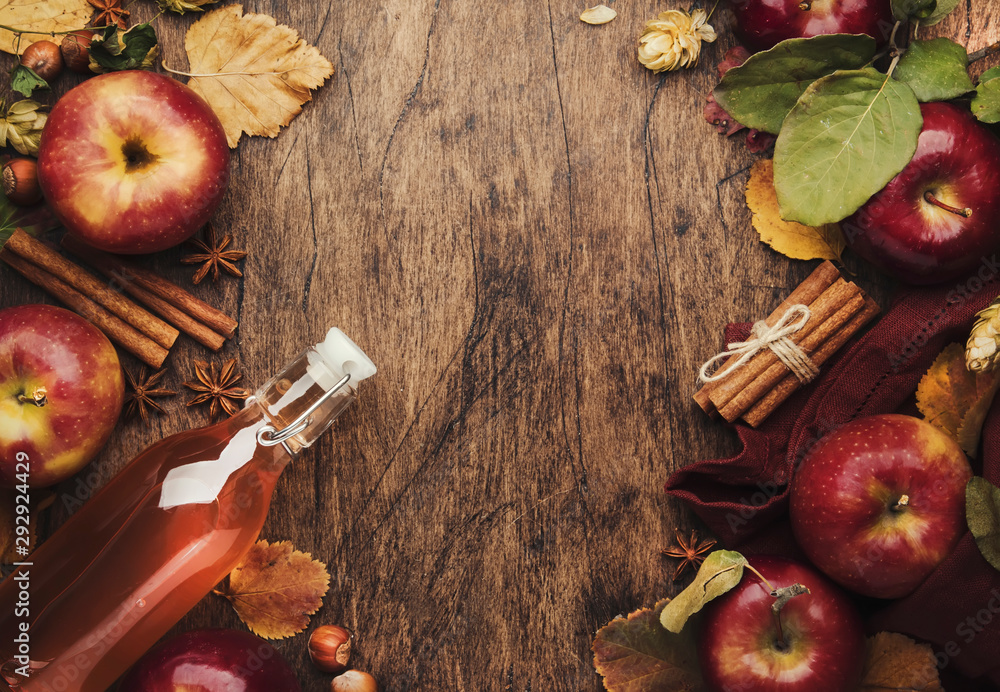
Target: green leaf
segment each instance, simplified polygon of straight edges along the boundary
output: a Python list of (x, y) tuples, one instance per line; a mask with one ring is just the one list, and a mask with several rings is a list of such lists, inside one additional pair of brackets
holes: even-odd
[(728, 70), (714, 92), (715, 100), (738, 122), (748, 127), (777, 134), (785, 117), (808, 86), (817, 79), (830, 74), (839, 69), (855, 69), (863, 67), (873, 58), (876, 50), (875, 40), (867, 35), (833, 34), (806, 38), (784, 40), (769, 50), (752, 55), (743, 65)]
[(116, 56), (120, 54), (122, 49), (122, 45), (119, 41), (119, 30), (114, 24), (106, 26), (103, 34), (99, 36), (95, 35), (92, 39), (91, 46), (98, 45), (103, 49), (107, 50), (109, 54)]
[(973, 477), (966, 486), (966, 512), (967, 524), (984, 558), (995, 568), (1000, 570), (1000, 490), (983, 477)]
[(733, 551), (719, 550), (711, 553), (702, 564), (693, 582), (664, 608), (660, 617), (661, 624), (672, 633), (680, 633), (688, 619), (703, 608), (705, 604), (729, 591), (740, 582), (747, 561), (740, 553)]
[(930, 26), (939, 22), (954, 10), (958, 5), (960, 0), (937, 0), (934, 9), (926, 16), (920, 19), (920, 26)]
[(147, 69), (151, 67), (151, 60), (158, 43), (155, 31), (149, 23), (136, 25), (120, 35), (114, 24), (106, 28), (102, 37), (93, 39), (89, 51), (92, 59), (106, 71), (116, 71), (132, 69)]
[(985, 71), (980, 75), (979, 82), (981, 83), (1000, 77), (1000, 65), (989, 69)]
[(968, 74), (968, 55), (964, 47), (944, 37), (925, 41), (919, 40), (912, 41), (897, 66), (893, 76), (910, 87), (920, 102), (945, 100), (955, 98), (973, 90), (974, 86)]
[(922, 26), (929, 26), (937, 23), (954, 10), (960, 0), (891, 0), (890, 4), (894, 17), (900, 21), (915, 20)]
[(21, 64), (17, 64), (13, 69), (11, 73), (11, 88), (23, 94), (26, 98), (30, 98), (35, 89), (49, 89), (49, 84), (30, 68)]
[(624, 618), (619, 616), (598, 631), (592, 645), (595, 670), (604, 677), (605, 689), (614, 692), (653, 692), (662, 690), (700, 692), (704, 689), (698, 663), (694, 634), (691, 628), (680, 634), (669, 633), (660, 624), (661, 612), (670, 599), (660, 600), (652, 609), (637, 610)]
[(907, 21), (910, 17), (917, 18), (920, 16), (928, 16), (933, 12), (937, 4), (937, 0), (891, 0), (890, 4), (893, 15), (899, 21)]
[(782, 218), (812, 226), (838, 222), (855, 211), (906, 166), (914, 153), (922, 123), (919, 105), (911, 89), (872, 68), (852, 71), (840, 71), (816, 81), (803, 94), (787, 117), (777, 139), (774, 160), (775, 185)]
[(995, 77), (981, 82), (976, 88), (976, 93), (971, 102), (971, 109), (974, 115), (981, 121), (985, 123), (995, 123), (1000, 122), (1000, 78)]

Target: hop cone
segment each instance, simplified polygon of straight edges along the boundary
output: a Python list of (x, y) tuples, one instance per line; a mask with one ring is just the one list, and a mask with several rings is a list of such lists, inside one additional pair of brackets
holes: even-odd
[(684, 10), (668, 10), (659, 14), (657, 19), (646, 21), (645, 29), (639, 40), (638, 56), (641, 63), (654, 72), (675, 70), (681, 67), (692, 67), (697, 64), (702, 42), (715, 42), (717, 35), (713, 27), (707, 23), (707, 13), (702, 9), (697, 9), (690, 13)]
[(40, 111), (41, 104), (31, 100), (22, 100), (11, 105), (4, 117), (0, 117), (0, 145), (5, 143), (12, 146), (23, 155), (37, 156), (41, 134), (47, 119), (47, 114)]
[(1000, 295), (989, 306), (978, 313), (966, 346), (966, 364), (969, 371), (976, 372), (986, 372), (994, 369), (1000, 361)]

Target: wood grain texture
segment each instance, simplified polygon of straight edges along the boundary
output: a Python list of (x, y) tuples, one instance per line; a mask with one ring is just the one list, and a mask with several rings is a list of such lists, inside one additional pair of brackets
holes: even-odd
[[(742, 194), (752, 160), (740, 138), (723, 139), (702, 119), (703, 102), (717, 81), (715, 66), (733, 42), (730, 13), (723, 3), (712, 20), (720, 35), (695, 69), (657, 77), (639, 66), (634, 49), (644, 21), (667, 7), (655, 2), (613, 3), (619, 17), (604, 27), (579, 22), (583, 4), (557, 0), (396, 0), (323, 3), (256, 0), (243, 5), (295, 28), (336, 65), (336, 74), (277, 139), (245, 138), (233, 154), (232, 181), (215, 223), (249, 254), (244, 277), (194, 286), (193, 293), (239, 317), (241, 329), (217, 356), (183, 337), (169, 359), (169, 389), (192, 377), (194, 359), (237, 357), (251, 389), (335, 324), (355, 339), (381, 367), (356, 404), (320, 443), (285, 471), (262, 537), (287, 541), (329, 563), (333, 586), (312, 626), (341, 623), (357, 633), (355, 664), (377, 676), (384, 690), (600, 690), (590, 659), (591, 636), (607, 620), (675, 592), (661, 548), (694, 520), (661, 492), (671, 469), (735, 449), (735, 438), (693, 404), (696, 368), (719, 348), (724, 323), (764, 317), (817, 263), (786, 260), (758, 242)], [(166, 435), (207, 422), (204, 410), (185, 408), (183, 393), (146, 429), (137, 420), (120, 424), (104, 453), (77, 477), (62, 484), (42, 531), (54, 531), (76, 501), (104, 483), (143, 447)], [(967, 2), (927, 35), (948, 35), (973, 50), (1000, 39), (995, 2)], [(304, 634), (277, 644), (310, 692), (328, 690), (329, 678), (311, 668)], [(208, 596), (176, 627), (242, 626), (225, 600)], [(157, 19), (165, 59), (174, 68), (184, 67), (183, 32), (196, 17)], [(6, 270), (0, 282), (0, 307), (50, 299)], [(846, 258), (855, 281), (885, 306), (892, 286), (853, 257)], [(181, 283), (190, 281), (176, 249), (149, 259), (146, 264)], [(134, 7), (139, 18), (154, 14), (148, 2)], [(57, 95), (76, 79), (63, 76)]]

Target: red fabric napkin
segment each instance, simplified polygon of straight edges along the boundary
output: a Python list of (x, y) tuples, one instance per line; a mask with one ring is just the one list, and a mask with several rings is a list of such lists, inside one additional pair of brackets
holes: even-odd
[[(696, 462), (674, 473), (666, 483), (666, 493), (685, 501), (728, 547), (746, 552), (775, 553), (802, 558), (787, 523), (788, 483), (797, 464), (815, 441), (837, 426), (856, 418), (890, 412), (914, 413), (913, 396), (919, 381), (940, 351), (949, 343), (966, 341), (974, 316), (1000, 292), (1000, 282), (993, 264), (984, 262), (984, 270), (961, 285), (911, 290), (899, 297), (873, 328), (839, 353), (816, 381), (795, 394), (756, 430), (740, 423), (734, 426), (745, 448), (733, 457)], [(870, 632), (889, 631), (902, 633), (933, 644), (939, 663), (996, 689), (1000, 682), (1000, 574), (985, 561), (968, 532), (954, 551), (914, 594), (896, 601), (864, 601)], [(1000, 486), (1000, 397), (987, 416), (982, 439), (981, 465), (974, 461), (973, 470)], [(726, 342), (745, 339), (749, 325), (729, 325)], [(968, 682), (963, 689), (984, 689)], [(948, 685), (948, 692), (961, 688)]]

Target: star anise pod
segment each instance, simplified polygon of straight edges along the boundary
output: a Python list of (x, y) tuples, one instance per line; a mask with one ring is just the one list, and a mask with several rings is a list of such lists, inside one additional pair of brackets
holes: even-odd
[(148, 377), (146, 368), (142, 367), (137, 377), (129, 369), (125, 369), (126, 379), (131, 390), (126, 401), (126, 417), (132, 417), (137, 413), (144, 423), (148, 423), (150, 409), (160, 413), (164, 412), (163, 408), (152, 399), (158, 397), (174, 396), (177, 392), (157, 387), (167, 370), (161, 370)]
[(667, 547), (660, 552), (664, 555), (682, 560), (674, 571), (673, 581), (677, 581), (686, 569), (691, 568), (695, 573), (717, 542), (711, 539), (700, 540), (696, 531), (692, 531), (688, 541), (675, 529), (676, 545)]
[(194, 398), (187, 402), (187, 406), (192, 406), (210, 402), (210, 418), (214, 422), (223, 412), (231, 417), (240, 410), (236, 402), (243, 401), (251, 395), (247, 389), (232, 386), (242, 378), (242, 374), (237, 370), (235, 359), (230, 359), (223, 364), (221, 370), (217, 373), (214, 363), (210, 365), (202, 361), (195, 361), (195, 372), (197, 380), (193, 382), (185, 382), (184, 386), (198, 393)]
[(121, 5), (122, 0), (87, 0), (91, 5), (98, 9), (98, 13), (93, 19), (93, 25), (99, 27), (115, 25), (122, 29), (127, 29), (126, 19), (130, 16), (129, 10), (123, 8)]
[(248, 252), (225, 249), (232, 241), (232, 235), (225, 235), (219, 243), (216, 239), (216, 233), (211, 223), (205, 227), (205, 240), (193, 239), (188, 242), (201, 252), (185, 256), (180, 260), (182, 264), (200, 264), (204, 265), (197, 270), (192, 279), (195, 285), (199, 284), (211, 270), (213, 283), (217, 281), (220, 275), (220, 267), (229, 274), (236, 277), (243, 277), (242, 271), (233, 263), (241, 260), (247, 256)]

